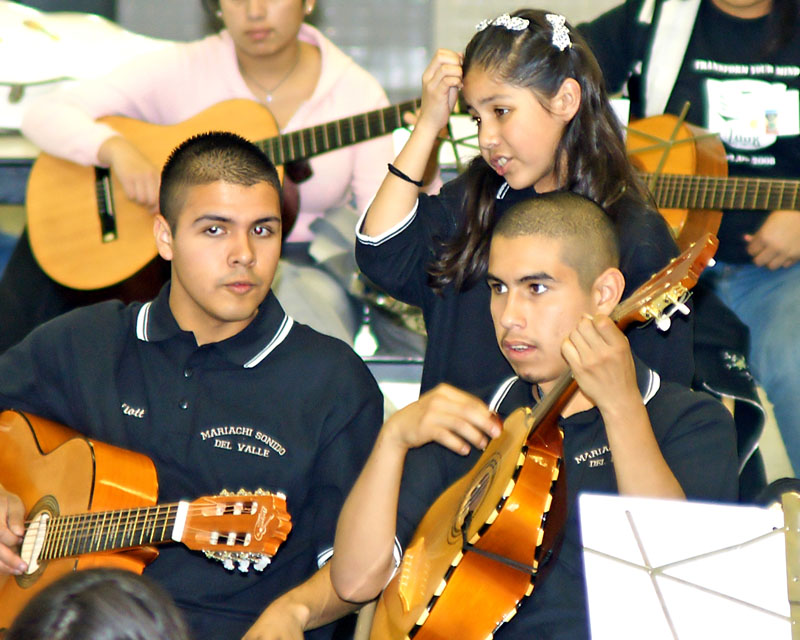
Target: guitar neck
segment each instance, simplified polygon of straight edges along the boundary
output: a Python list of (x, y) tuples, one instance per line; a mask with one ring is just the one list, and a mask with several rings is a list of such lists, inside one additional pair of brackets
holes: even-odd
[(649, 186), (659, 208), (674, 209), (711, 209), (774, 210), (779, 209), (800, 210), (800, 181), (794, 180), (768, 179), (741, 177), (723, 177), (674, 174), (642, 174), (642, 177)]
[(84, 554), (125, 549), (146, 545), (152, 545), (172, 541), (176, 522), (180, 524), (182, 514), (181, 503), (142, 508), (138, 508), (51, 517), (44, 527), (40, 522), (34, 522), (30, 527), (41, 527), (44, 539), (37, 541), (43, 545), (39, 556), (40, 560), (46, 560), (78, 556)]
[(282, 165), (292, 161), (324, 153), (342, 147), (351, 145), (390, 133), (403, 125), (402, 114), (416, 109), (420, 100), (410, 100), (402, 103), (309, 128), (266, 139), (256, 143), (276, 165)]
[(566, 405), (571, 399), (577, 389), (577, 385), (572, 374), (571, 370), (567, 369), (555, 382), (552, 388), (536, 405), (533, 411), (531, 427), (529, 437), (547, 419), (553, 419), (558, 417)]

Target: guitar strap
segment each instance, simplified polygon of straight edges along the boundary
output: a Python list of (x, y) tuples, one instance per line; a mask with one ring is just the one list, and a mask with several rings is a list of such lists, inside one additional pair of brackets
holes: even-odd
[[(644, 93), (644, 115), (648, 117), (663, 114), (681, 67), (690, 38), (701, 0), (666, 0), (658, 4), (655, 31), (651, 30), (652, 36), (643, 74), (645, 84)], [(638, 18), (639, 23), (643, 25), (652, 24), (656, 8), (657, 0), (645, 0)]]

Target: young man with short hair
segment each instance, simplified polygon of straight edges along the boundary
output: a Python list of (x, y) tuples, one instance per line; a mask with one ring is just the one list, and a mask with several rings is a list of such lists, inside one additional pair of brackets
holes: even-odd
[(400, 546), (406, 545), (425, 512), (441, 492), (471, 469), (491, 438), (501, 433), (493, 411), (504, 418), (520, 406), (533, 404), (552, 390), (557, 379), (570, 367), (579, 389), (562, 412), (559, 423), (564, 435), (563, 476), (556, 482), (566, 482), (568, 515), (562, 545), (547, 575), (512, 621), (497, 631), (498, 638), (589, 638), (576, 501), (579, 490), (657, 497), (735, 500), (737, 493), (736, 441), (732, 419), (720, 402), (664, 380), (634, 357), (624, 335), (608, 317), (621, 298), (625, 280), (617, 267), (618, 257), (614, 229), (605, 213), (592, 202), (569, 192), (553, 192), (514, 206), (498, 223), (491, 242), (487, 279), (491, 292), (491, 311), (499, 346), (517, 374), (487, 396), (493, 398), (487, 406), (480, 398), (442, 384), (385, 422), (375, 446), (340, 515), (331, 574), (335, 590), (346, 600), (366, 601), (377, 596), (395, 570), (395, 535)]
[[(181, 545), (162, 546), (160, 556), (145, 572), (168, 589), (187, 617), (197, 638), (239, 638), (268, 607), (246, 638), (302, 637), (303, 630), (321, 626), (353, 609), (333, 592), (327, 568), (338, 510), (367, 455), (383, 416), (382, 397), (368, 369), (346, 344), (293, 322), (269, 290), (281, 250), (280, 184), (274, 166), (255, 146), (233, 134), (211, 132), (186, 141), (174, 151), (163, 170), (160, 190), (161, 214), (155, 217), (154, 230), (159, 254), (171, 262), (171, 281), (152, 302), (127, 306), (115, 301), (78, 309), (46, 323), (0, 358), (0, 406), (27, 411), (61, 422), (95, 439), (148, 455), (156, 465), (161, 503), (240, 489), (285, 492), (293, 527), (264, 574), (232, 572)], [(26, 569), (14, 550), (23, 532), (23, 508), (19, 501), (0, 489), (0, 564), (5, 572), (19, 573)], [(328, 626), (307, 637), (331, 637)]]

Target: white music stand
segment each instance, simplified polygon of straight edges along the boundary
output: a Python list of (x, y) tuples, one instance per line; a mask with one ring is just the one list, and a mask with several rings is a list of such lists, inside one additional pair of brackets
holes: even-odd
[(796, 525), (791, 528), (795, 535), (785, 536), (784, 514), (779, 505), (771, 508), (587, 494), (580, 495), (579, 502), (591, 632), (592, 639), (707, 640), (712, 638), (792, 640), (793, 629), (787, 585), (787, 553), (796, 557)]

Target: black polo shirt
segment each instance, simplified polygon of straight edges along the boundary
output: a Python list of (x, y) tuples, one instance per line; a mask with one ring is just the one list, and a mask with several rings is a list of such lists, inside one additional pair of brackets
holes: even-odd
[[(517, 615), (496, 633), (498, 640), (537, 638), (576, 640), (589, 637), (580, 531), (576, 505), (579, 492), (617, 493), (616, 477), (604, 425), (599, 410), (593, 408), (559, 420), (564, 432), (564, 476), (567, 486), (568, 517), (564, 530), (564, 539), (551, 571), (528, 599), (524, 599)], [(661, 453), (689, 499), (734, 501), (738, 492), (736, 438), (732, 418), (723, 405), (710, 396), (667, 382), (637, 360), (637, 380)], [(398, 541), (405, 546), (420, 520), (438, 495), (472, 468), (481, 454), (474, 449), (464, 458), (433, 442), (409, 453), (405, 466), (398, 511)], [(534, 404), (530, 384), (513, 376), (485, 399), (504, 418), (519, 407)]]
[(270, 292), (253, 321), (242, 332), (226, 340), (198, 347), (193, 334), (180, 330), (168, 306), (168, 284), (154, 301), (125, 306), (116, 300), (72, 311), (36, 329), (27, 339), (0, 357), (0, 406), (25, 410), (64, 423), (96, 439), (146, 454), (154, 461), (159, 477), (159, 502), (169, 502), (243, 488), (285, 492), (294, 528), (264, 573), (230, 571), (181, 545), (167, 545), (146, 572), (167, 588), (187, 615), (197, 638), (239, 638), (271, 600), (310, 576), (330, 554), (338, 511), (370, 450), (384, 414), (381, 393), (365, 365), (346, 344), (293, 321)]

